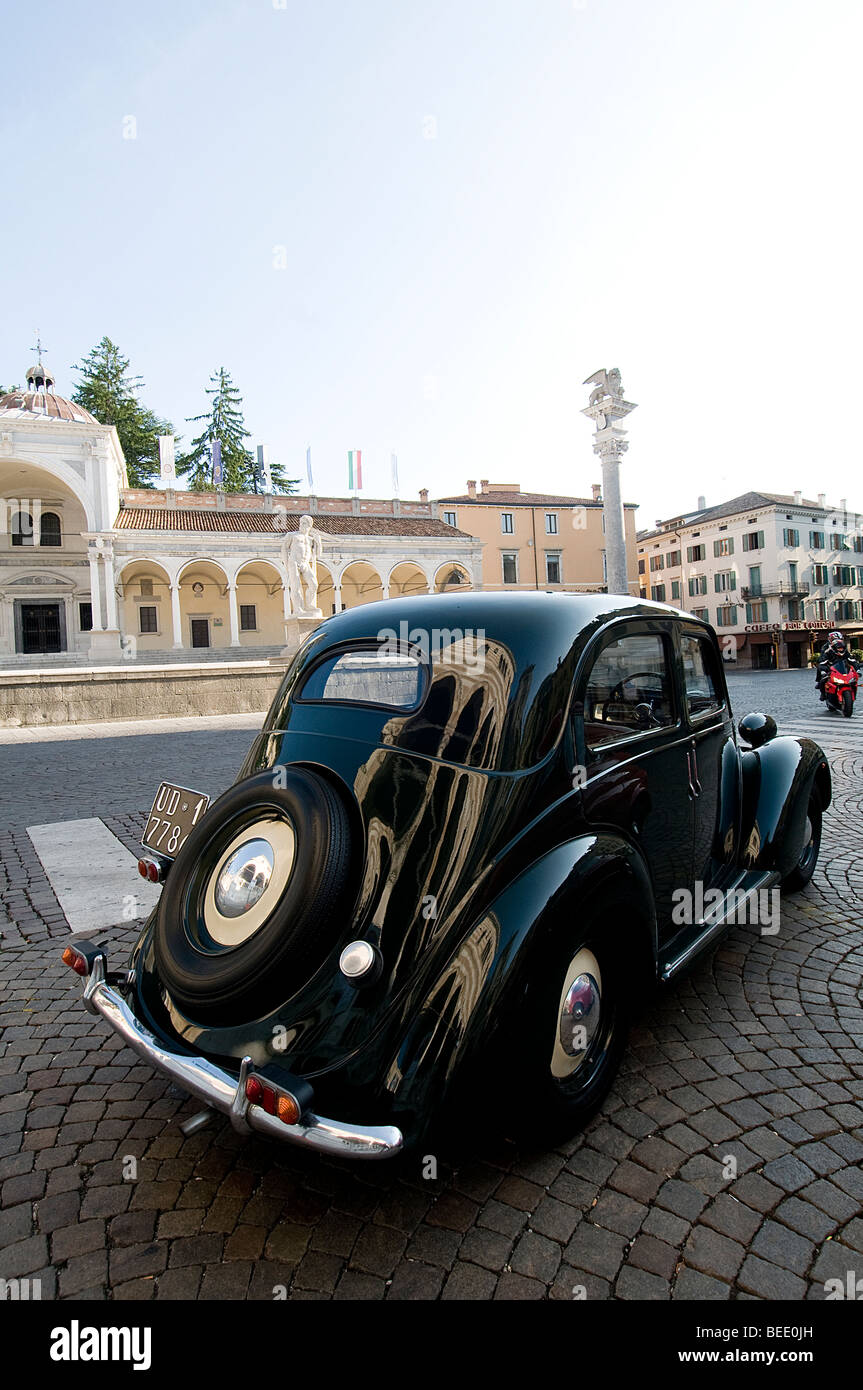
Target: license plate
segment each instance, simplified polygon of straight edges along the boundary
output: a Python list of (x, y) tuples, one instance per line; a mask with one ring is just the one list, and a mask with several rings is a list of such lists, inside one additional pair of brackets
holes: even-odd
[(196, 791), (163, 782), (159, 788), (150, 813), (142, 840), (144, 846), (167, 858), (175, 858), (190, 832), (204, 814), (209, 804), (209, 797)]

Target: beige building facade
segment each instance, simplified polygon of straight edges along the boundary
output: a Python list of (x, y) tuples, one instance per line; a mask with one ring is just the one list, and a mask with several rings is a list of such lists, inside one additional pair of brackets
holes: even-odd
[[(470, 481), (465, 494), (437, 499), (437, 515), (443, 522), (476, 536), (483, 544), (483, 586), (486, 590), (535, 589), (570, 592), (603, 590), (607, 582), (604, 535), (604, 513), (600, 485), (593, 485), (591, 498), (523, 492), (519, 484)], [(636, 504), (626, 503), (624, 507), (625, 538), (629, 592), (636, 597), (639, 589), (635, 518)]]

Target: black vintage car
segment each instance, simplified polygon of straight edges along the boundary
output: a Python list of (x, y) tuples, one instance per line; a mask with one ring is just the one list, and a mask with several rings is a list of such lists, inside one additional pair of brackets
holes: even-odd
[(378, 602), (338, 614), (315, 630), (290, 666), (235, 784), (205, 812), (205, 798), (164, 783), (149, 826), (142, 869), (165, 884), (126, 969), (112, 974), (98, 945), (78, 942), (64, 957), (86, 979), (85, 998), (137, 1052), (239, 1128), (358, 1158), (380, 1158), (422, 1142), (441, 1108), (483, 1109), (539, 1141), (571, 1134), (602, 1100), (623, 1054), (630, 1011), (657, 981), (669, 981), (736, 921), (767, 934), (777, 930), (776, 895), (804, 887), (814, 871), (832, 779), (822, 750), (806, 739), (780, 736), (766, 714), (747, 715), (736, 738), (716, 637), (710, 627), (667, 606), (598, 595), (472, 593)]

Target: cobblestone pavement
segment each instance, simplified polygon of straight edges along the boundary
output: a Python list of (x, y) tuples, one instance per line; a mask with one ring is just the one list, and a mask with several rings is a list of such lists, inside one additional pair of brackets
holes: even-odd
[[(141, 1062), (80, 1005), (80, 984), (58, 961), (56, 906), (32, 893), (36, 919), (3, 943), (0, 1066), (0, 1277), (39, 1277), (44, 1297), (104, 1299), (273, 1298), (277, 1291), (292, 1299), (572, 1299), (582, 1288), (589, 1299), (821, 1299), (827, 1278), (863, 1277), (863, 932), (860, 925), (863, 720), (828, 717), (803, 672), (731, 676), (736, 716), (758, 707), (776, 713), (781, 731), (818, 732), (834, 768), (836, 804), (826, 818), (821, 865), (809, 890), (783, 901), (780, 934), (771, 938), (739, 926), (684, 979), (657, 995), (639, 1019), (619, 1077), (600, 1114), (572, 1141), (548, 1153), (491, 1143), (455, 1168), (441, 1161), (437, 1178), (424, 1179), (420, 1161), (353, 1167), (237, 1136), (225, 1122), (185, 1139), (176, 1123), (197, 1107)], [(39, 821), (99, 814), (131, 849), (148, 792), (163, 771), (214, 792), (231, 779), (250, 737), (246, 731), (228, 748), (195, 734), (140, 754), (142, 738), (79, 745), (81, 764), (66, 763), (66, 745), (34, 750), (61, 759), (68, 790)], [(26, 880), (33, 863), (8, 858), (27, 819), (13, 793), (6, 810), (15, 829), (0, 842), (3, 865)], [(103, 935), (113, 962), (127, 953), (137, 929), (127, 924)], [(30, 746), (0, 749), (0, 761), (35, 756)], [(21, 762), (12, 776), (26, 783), (34, 764)]]

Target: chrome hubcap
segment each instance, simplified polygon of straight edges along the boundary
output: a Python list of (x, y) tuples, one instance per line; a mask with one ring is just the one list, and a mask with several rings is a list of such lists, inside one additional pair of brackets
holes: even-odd
[(218, 946), (234, 948), (250, 939), (266, 922), (281, 900), (293, 870), (296, 842), (293, 827), (287, 819), (277, 815), (266, 815), (248, 825), (225, 846), (217, 868), (211, 873), (204, 892), (203, 915), (207, 933)]
[(602, 980), (598, 961), (590, 949), (584, 948), (574, 956), (567, 969), (561, 994), (551, 1065), (552, 1074), (559, 1079), (568, 1078), (582, 1065), (599, 1030), (601, 1015)]
[(232, 854), (219, 873), (215, 896), (216, 907), (222, 916), (236, 919), (255, 905), (269, 884), (274, 865), (274, 855), (272, 847), (265, 839), (253, 839)]

